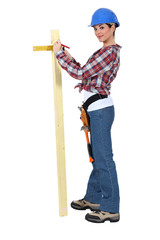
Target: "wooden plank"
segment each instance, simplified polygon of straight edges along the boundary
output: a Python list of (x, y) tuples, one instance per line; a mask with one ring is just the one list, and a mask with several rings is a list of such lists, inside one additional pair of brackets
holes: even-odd
[[(55, 56), (54, 52), (52, 52), (52, 58), (53, 74), (53, 78), (54, 98), (55, 120), (56, 141), (57, 162), (57, 166), (58, 184), (59, 206), (59, 215), (62, 216), (67, 216), (67, 197), (66, 176), (66, 172), (65, 155), (65, 151), (64, 130), (63, 109), (62, 83), (61, 70), (61, 69)], [(51, 33), (51, 42), (52, 46), (60, 37), (59, 36), (59, 31), (57, 30), (52, 30)]]

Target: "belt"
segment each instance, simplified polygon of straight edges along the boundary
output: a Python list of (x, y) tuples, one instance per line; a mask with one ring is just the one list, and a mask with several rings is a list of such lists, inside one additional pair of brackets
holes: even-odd
[(88, 108), (90, 104), (91, 104), (96, 101), (100, 99), (103, 99), (108, 97), (108, 95), (96, 94), (92, 96), (87, 99), (83, 105), (82, 105), (85, 111), (87, 111)]

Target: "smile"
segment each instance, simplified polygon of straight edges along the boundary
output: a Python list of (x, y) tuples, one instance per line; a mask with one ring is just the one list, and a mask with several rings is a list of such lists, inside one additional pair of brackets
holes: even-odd
[(97, 36), (98, 38), (102, 38), (103, 36), (102, 34), (101, 36)]

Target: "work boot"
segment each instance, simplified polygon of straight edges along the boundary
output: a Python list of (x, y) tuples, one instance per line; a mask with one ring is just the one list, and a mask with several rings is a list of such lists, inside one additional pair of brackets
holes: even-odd
[(98, 223), (104, 223), (106, 221), (114, 222), (118, 222), (120, 219), (120, 217), (119, 213), (111, 213), (103, 211), (97, 210), (99, 211), (92, 212), (87, 214), (85, 217), (86, 220), (91, 222)]
[(71, 204), (71, 207), (77, 210), (83, 210), (90, 209), (92, 211), (98, 210), (100, 206), (100, 204), (95, 204), (87, 201), (83, 199), (75, 201), (74, 200)]

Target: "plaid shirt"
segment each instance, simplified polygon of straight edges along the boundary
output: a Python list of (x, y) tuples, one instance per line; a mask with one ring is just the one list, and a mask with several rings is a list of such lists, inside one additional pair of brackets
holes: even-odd
[(66, 70), (72, 77), (82, 81), (75, 87), (79, 87), (80, 92), (84, 89), (90, 92), (97, 93), (105, 95), (109, 95), (110, 93), (111, 83), (115, 78), (120, 65), (120, 48), (122, 47), (117, 44), (116, 45), (112, 45), (105, 47), (103, 47), (97, 51), (89, 58), (87, 62), (83, 67), (78, 63), (77, 63), (75, 59), (70, 60), (63, 50), (60, 50), (56, 55), (58, 61), (62, 68)]

